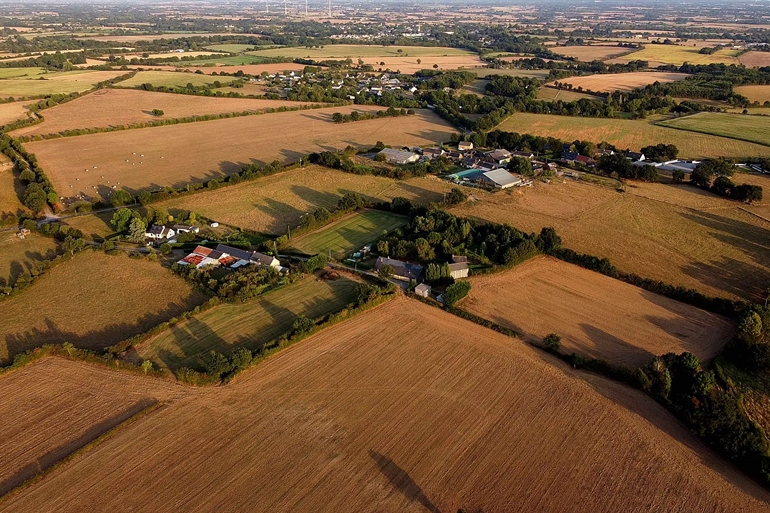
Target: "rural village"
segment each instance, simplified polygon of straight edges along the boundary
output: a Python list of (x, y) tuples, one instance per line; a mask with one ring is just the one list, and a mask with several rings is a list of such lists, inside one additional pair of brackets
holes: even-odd
[(763, 192), (770, 184), (770, 4), (763, 2), (669, 4), (655, 0), (592, 3), (289, 1), (151, 4), (146, 2), (38, 4), (0, 0), (0, 472), (0, 513), (68, 511), (303, 512), (770, 512), (770, 203)]

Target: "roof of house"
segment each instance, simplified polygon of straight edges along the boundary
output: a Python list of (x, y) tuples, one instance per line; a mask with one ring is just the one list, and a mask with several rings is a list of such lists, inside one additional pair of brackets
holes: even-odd
[(449, 264), (449, 268), (451, 272), (457, 271), (466, 270), (469, 268), (467, 262), (457, 262), (455, 263), (451, 263)]
[(184, 262), (197, 266), (207, 257), (204, 256), (199, 254), (191, 253), (181, 260)]
[(219, 244), (216, 249), (216, 250), (233, 256), (240, 260), (244, 260), (248, 261), (252, 259), (254, 253), (252, 252), (236, 248), (221, 244)]
[(431, 290), (431, 286), (424, 283), (421, 283), (415, 287), (415, 291), (418, 292), (428, 292)]
[(578, 162), (585, 163), (591, 163), (595, 161), (591, 158), (586, 156), (580, 155), (578, 155), (574, 160)]
[(147, 233), (155, 234), (156, 235), (160, 235), (164, 233), (166, 229), (166, 227), (162, 225), (153, 225), (148, 229)]
[(489, 171), (483, 173), (483, 176), (489, 180), (502, 187), (508, 185), (514, 185), (522, 181), (520, 178), (514, 176), (510, 173), (504, 169), (497, 169)]
[(380, 153), (385, 155), (387, 159), (396, 161), (400, 162), (402, 161), (407, 162), (407, 161), (416, 159), (418, 156), (410, 152), (403, 151), (389, 148), (384, 148)]
[(473, 144), (472, 142), (464, 141), (460, 141), (458, 144), (458, 149), (471, 149), (473, 148)]
[(512, 155), (507, 150), (503, 149), (496, 149), (492, 151), (487, 153), (486, 156), (492, 158), (492, 159), (501, 160), (509, 158)]
[(264, 265), (271, 265), (274, 261), (278, 260), (275, 257), (257, 252), (256, 251), (253, 255), (253, 259), (259, 262)]
[(562, 153), (562, 159), (568, 161), (573, 161), (577, 159), (580, 155), (576, 152), (567, 151)]
[(188, 231), (193, 229), (194, 227), (190, 225), (176, 224), (172, 227), (172, 228), (178, 231), (181, 230), (186, 230)]
[(205, 257), (210, 255), (211, 254), (213, 250), (204, 246), (198, 245), (193, 251), (192, 253), (195, 254), (200, 255)]
[(388, 258), (384, 257), (379, 257), (375, 264), (375, 269), (379, 271), (383, 266), (390, 265), (394, 270), (394, 274), (397, 276), (413, 279), (419, 278), (423, 271), (423, 267), (419, 265)]
[(511, 154), (514, 156), (521, 157), (529, 159), (533, 157), (535, 155), (531, 152), (525, 151), (516, 151)]
[(643, 153), (628, 151), (626, 155), (627, 157), (635, 160), (639, 160), (645, 157)]

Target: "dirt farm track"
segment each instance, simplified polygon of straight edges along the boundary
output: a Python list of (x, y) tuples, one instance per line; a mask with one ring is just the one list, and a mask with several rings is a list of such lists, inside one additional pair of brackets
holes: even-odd
[[(520, 342), (402, 297), (334, 327), (284, 351), (242, 375), (229, 386), (203, 389), (185, 388), (185, 393), (161, 399), (164, 405), (116, 432), (101, 443), (0, 502), (0, 512), (108, 511), (112, 513), (174, 511), (196, 512), (355, 511), (402, 512), (533, 512), (766, 512), (770, 495), (706, 450), (683, 426), (652, 400), (628, 388), (571, 369)], [(41, 363), (0, 379), (0, 386), (8, 396), (30, 387), (45, 387), (50, 369)], [(123, 387), (123, 376), (115, 375), (112, 384), (92, 379), (100, 369), (66, 363), (70, 368), (56, 383), (63, 389), (81, 382), (80, 388)], [(13, 422), (19, 417), (14, 404), (0, 404), (0, 420)], [(45, 432), (59, 432), (61, 411), (54, 411)], [(5, 443), (12, 446), (21, 436), (18, 432)]]
[(166, 186), (180, 186), (191, 181), (204, 181), (240, 170), (247, 163), (268, 163), (276, 159), (283, 162), (296, 161), (304, 155), (316, 151), (344, 149), (348, 145), (372, 147), (379, 139), (395, 147), (403, 145), (424, 145), (448, 140), (452, 130), (448, 124), (431, 111), (423, 110), (412, 116), (378, 119), (340, 124), (332, 123), (332, 113), (367, 112), (376, 111), (379, 107), (345, 106), (313, 110), (275, 113), (184, 124), (71, 137), (27, 143), (24, 148), (36, 155), (61, 197), (73, 197), (79, 194), (108, 197), (113, 186), (135, 193), (142, 189), (156, 189)]

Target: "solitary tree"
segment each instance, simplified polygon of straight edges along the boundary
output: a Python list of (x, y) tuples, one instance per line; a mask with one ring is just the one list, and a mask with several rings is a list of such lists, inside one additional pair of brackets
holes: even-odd
[(549, 351), (556, 353), (560, 352), (561, 344), (561, 337), (558, 335), (553, 333), (546, 336), (543, 340), (543, 344), (545, 348)]

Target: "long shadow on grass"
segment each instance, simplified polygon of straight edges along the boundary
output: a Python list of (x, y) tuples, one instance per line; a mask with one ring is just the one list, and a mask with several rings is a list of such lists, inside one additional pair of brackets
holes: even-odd
[(691, 262), (680, 269), (682, 272), (703, 284), (742, 298), (749, 298), (756, 301), (763, 300), (766, 286), (770, 281), (770, 273), (765, 269), (724, 256), (709, 262)]
[(409, 501), (419, 503), (429, 511), (433, 513), (440, 513), (440, 511), (425, 494), (422, 489), (411, 477), (408, 473), (394, 462), (391, 458), (373, 450), (369, 450), (369, 456), (374, 461), (382, 475), (387, 478), (390, 484)]
[[(655, 355), (649, 351), (629, 343), (601, 329), (586, 323), (581, 323), (580, 327), (591, 342), (595, 345), (592, 348), (578, 342), (576, 353), (598, 358), (607, 359), (625, 365), (642, 365), (650, 361)], [(613, 357), (611, 358), (607, 356), (616, 354), (623, 355), (621, 358)]]
[(398, 185), (400, 189), (414, 196), (416, 203), (426, 204), (430, 202), (437, 202), (442, 201), (444, 197), (443, 193), (438, 192), (412, 185), (407, 181), (401, 181)]
[(326, 192), (299, 185), (292, 185), (290, 189), (295, 195), (317, 208), (320, 207), (325, 207), (329, 209), (335, 208), (341, 196), (331, 192)]
[(289, 204), (275, 200), (271, 198), (262, 198), (259, 203), (254, 203), (253, 207), (271, 218), (273, 221), (265, 225), (264, 230), (269, 233), (276, 234), (286, 234), (289, 228), (294, 229), (299, 222), (301, 216), (312, 211), (310, 208), (306, 213)]
[[(7, 349), (9, 359), (20, 353), (39, 347), (45, 344), (59, 344), (70, 341), (76, 347), (88, 349), (103, 349), (144, 331), (181, 313), (191, 308), (192, 304), (172, 303), (164, 309), (145, 314), (134, 322), (126, 322), (95, 326), (85, 324), (81, 333), (62, 330), (53, 319), (49, 318), (44, 318), (45, 327), (28, 329), (22, 326), (3, 327), (2, 331), (8, 333), (3, 337), (0, 331), (0, 344), (4, 344)], [(36, 312), (30, 312), (30, 318), (33, 322), (36, 318)]]

